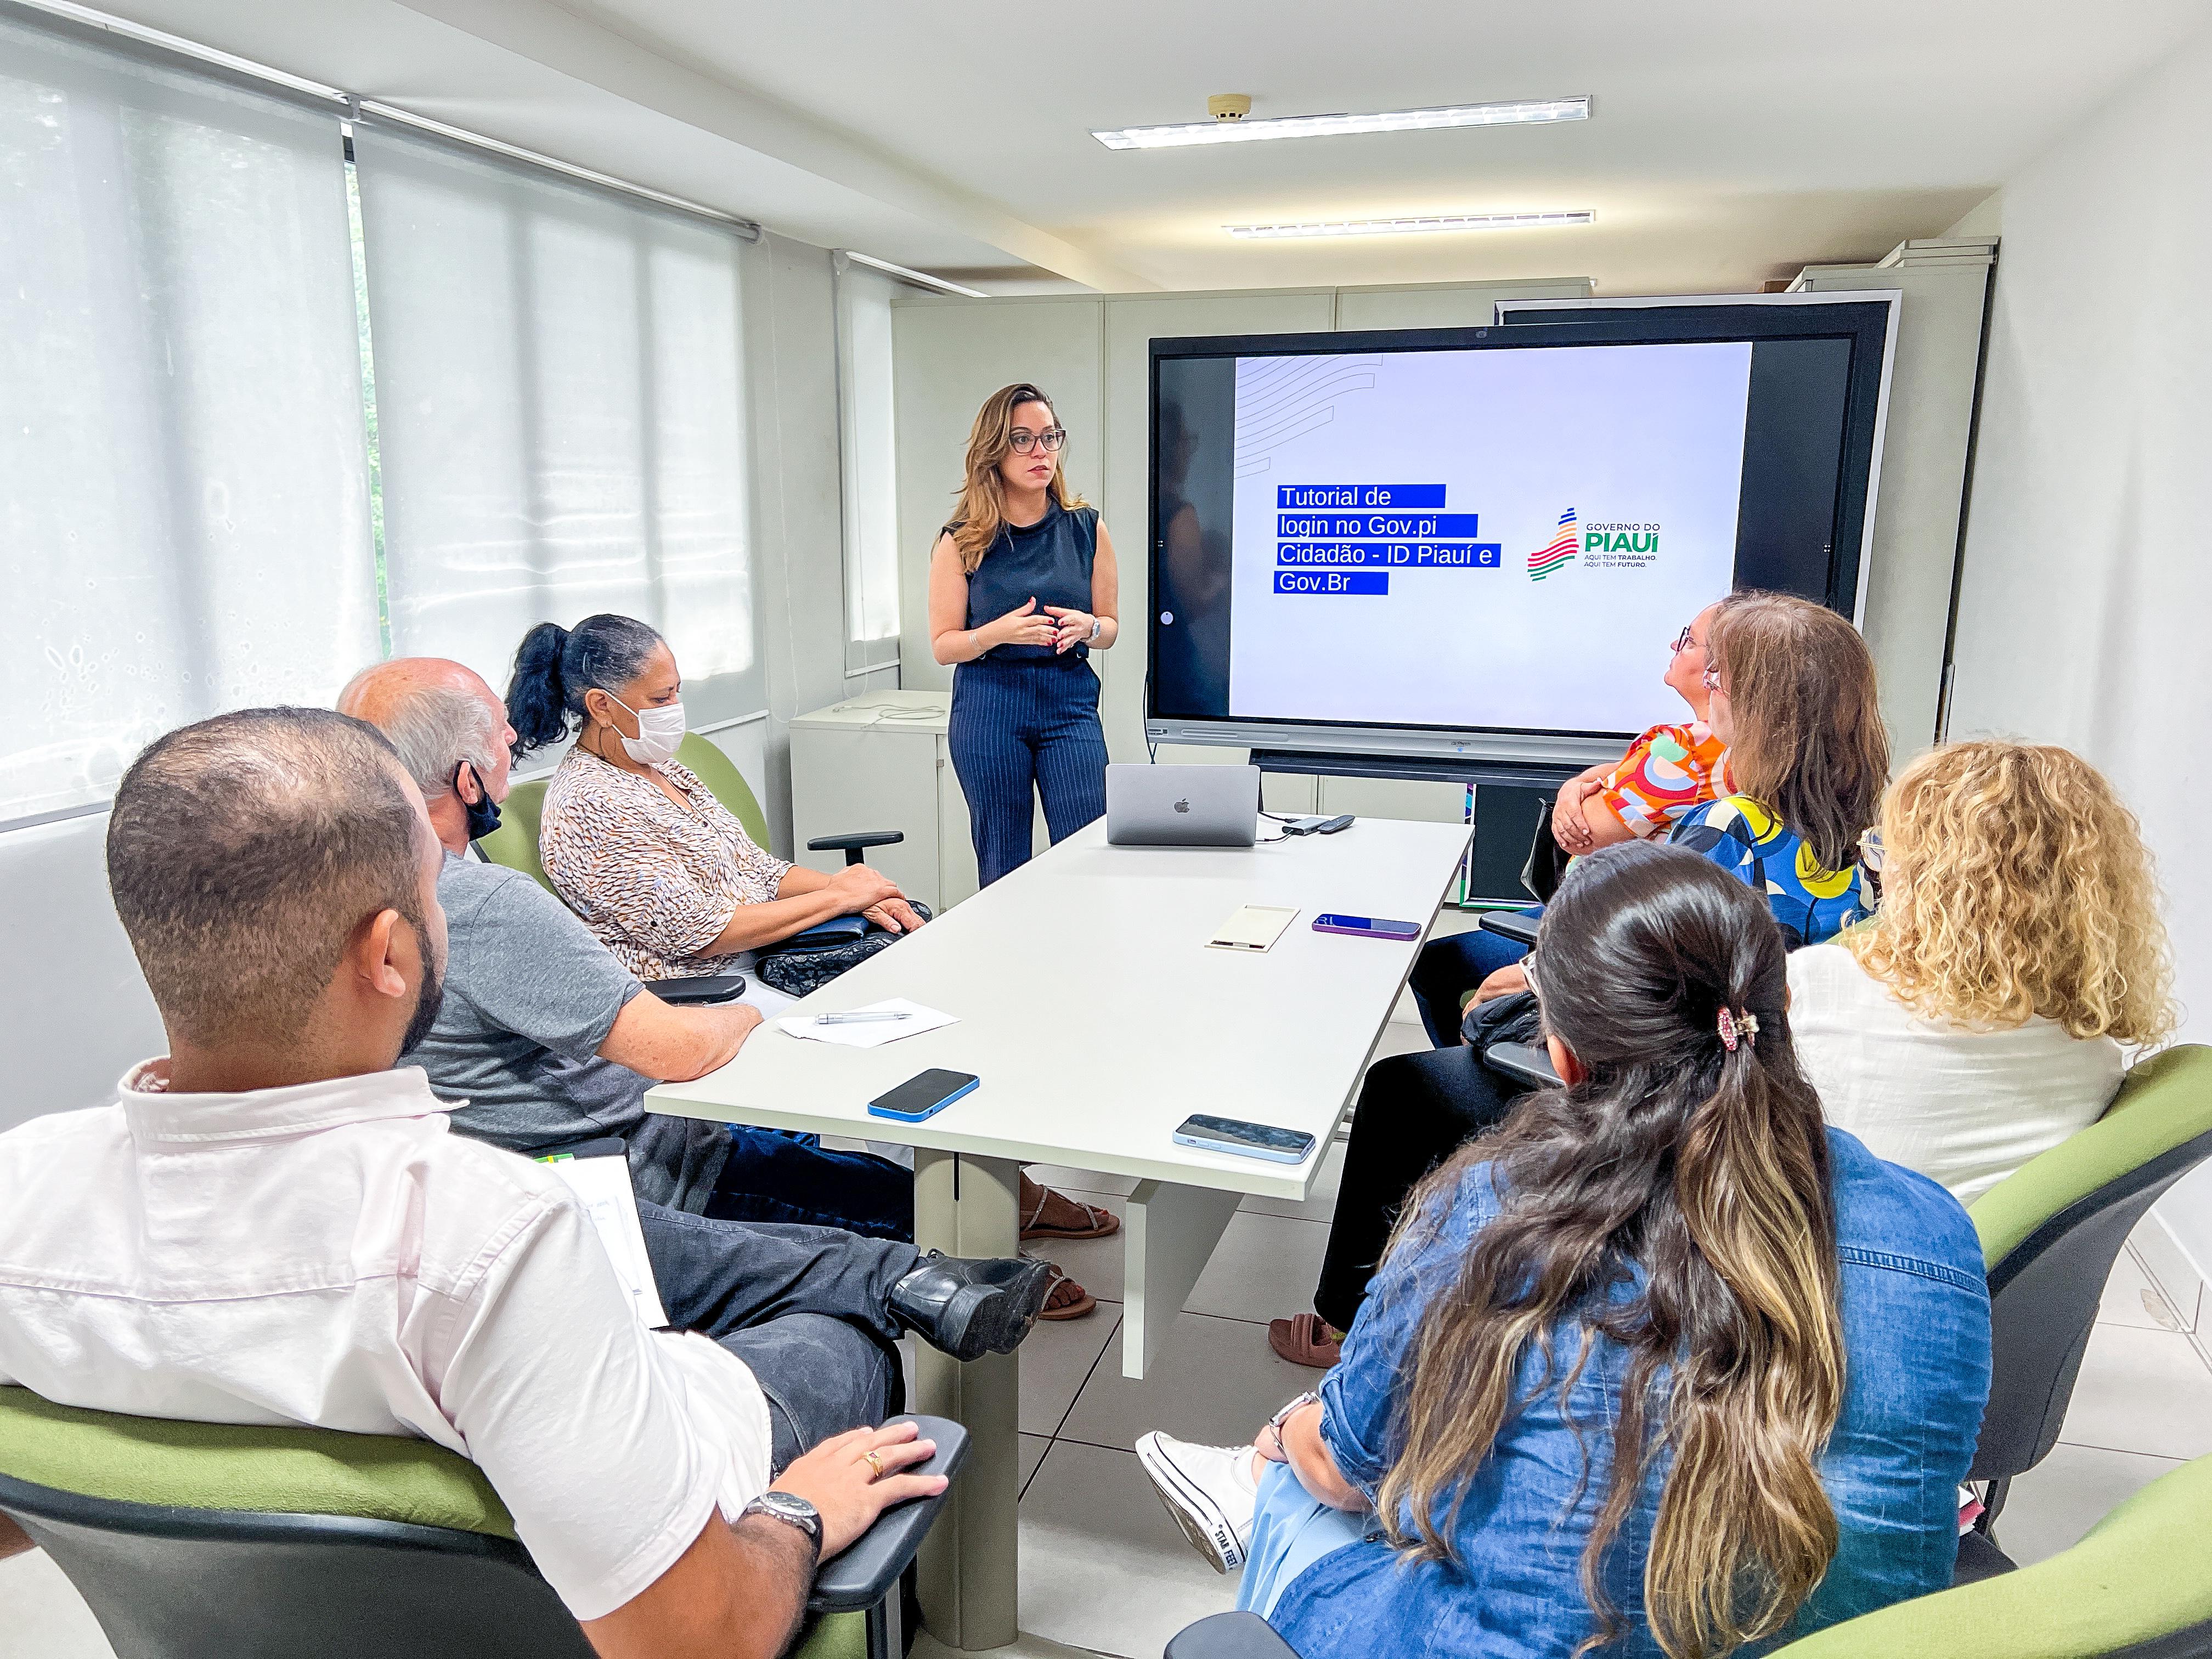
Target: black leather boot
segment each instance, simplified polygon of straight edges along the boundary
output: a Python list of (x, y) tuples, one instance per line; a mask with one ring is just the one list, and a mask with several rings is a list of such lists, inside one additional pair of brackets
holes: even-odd
[(932, 1251), (890, 1287), (889, 1308), (901, 1324), (935, 1347), (962, 1362), (1014, 1350), (1029, 1334), (1051, 1288), (1051, 1264), (1022, 1258), (962, 1259)]

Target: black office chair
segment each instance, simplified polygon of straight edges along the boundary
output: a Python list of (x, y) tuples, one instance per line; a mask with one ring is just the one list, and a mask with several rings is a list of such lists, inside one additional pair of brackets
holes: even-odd
[(812, 837), (806, 844), (810, 851), (844, 850), (847, 866), (864, 862), (864, 849), (900, 843), (904, 840), (903, 832), (896, 830), (878, 830)]
[[(20, 1388), (0, 1387), (0, 1507), (60, 1565), (97, 1617), (118, 1659), (593, 1659), (591, 1645), (515, 1537), (506, 1510), (474, 1465), (424, 1441), (322, 1430), (185, 1423), (59, 1407)], [(898, 1659), (903, 1650), (899, 1583), (944, 1502), (942, 1496), (894, 1509), (819, 1574), (808, 1605), (812, 1626), (793, 1650), (793, 1659), (826, 1659), (853, 1651), (853, 1620), (863, 1619), (868, 1659)], [(939, 1451), (915, 1472), (955, 1474), (967, 1455), (967, 1431), (945, 1419), (915, 1419)]]

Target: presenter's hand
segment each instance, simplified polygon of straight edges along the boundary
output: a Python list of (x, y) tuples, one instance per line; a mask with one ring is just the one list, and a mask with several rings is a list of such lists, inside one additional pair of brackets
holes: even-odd
[(908, 933), (921, 927), (925, 920), (902, 897), (890, 899), (863, 912), (865, 918), (875, 925), (894, 933)]
[(902, 896), (899, 887), (880, 872), (864, 863), (847, 866), (832, 876), (827, 887), (836, 894), (844, 907), (842, 914), (862, 913)]
[(823, 1525), (821, 1559), (827, 1562), (858, 1540), (885, 1510), (899, 1503), (943, 1492), (948, 1483), (945, 1477), (910, 1475), (899, 1472), (934, 1455), (935, 1443), (918, 1437), (917, 1425), (908, 1421), (877, 1429), (858, 1429), (831, 1438), (788, 1465), (773, 1486), (809, 1501), (819, 1513)]
[(1041, 646), (1053, 645), (1058, 631), (1057, 625), (1048, 615), (1039, 613), (1034, 596), (1021, 607), (998, 618), (981, 630), (991, 636), (990, 646), (1011, 644)]
[(1044, 608), (1046, 614), (1058, 620), (1054, 641), (1056, 653), (1064, 653), (1077, 645), (1088, 641), (1096, 625), (1096, 619), (1091, 613), (1077, 609), (1048, 605)]

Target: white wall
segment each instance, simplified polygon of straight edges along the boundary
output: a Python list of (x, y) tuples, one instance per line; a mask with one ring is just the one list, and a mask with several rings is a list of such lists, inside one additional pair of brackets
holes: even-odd
[[(2203, 294), (2212, 253), (2205, 180), (2212, 176), (2212, 32), (2168, 57), (2006, 182), (2001, 204), (2002, 235), (1963, 577), (1951, 734), (1994, 730), (2067, 744), (2103, 768), (2139, 814), (2160, 860), (2191, 1037), (2212, 1042), (2212, 868), (2204, 857), (2212, 787), (2203, 736), (2212, 725), (2212, 659), (2204, 635), (2212, 611), (2212, 565), (2202, 548), (2212, 471), (2212, 313)], [(2160, 1206), (2166, 1223), (2203, 1269), (2212, 1269), (2212, 1171), (2201, 1170)]]

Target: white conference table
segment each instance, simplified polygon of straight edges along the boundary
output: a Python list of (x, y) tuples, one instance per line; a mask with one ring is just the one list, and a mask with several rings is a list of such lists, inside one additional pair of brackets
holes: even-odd
[[(655, 1086), (646, 1103), (658, 1112), (911, 1146), (915, 1151), (916, 1243), (963, 1256), (1012, 1255), (1018, 1247), (1018, 1168), (1044, 1163), (1136, 1178), (1124, 1215), (1123, 1374), (1142, 1378), (1244, 1194), (1304, 1200), (1412, 967), (1419, 944), (1316, 933), (1313, 917), (1328, 911), (1419, 922), (1425, 934), (1468, 848), (1467, 825), (1362, 818), (1344, 833), (1268, 841), (1248, 849), (1109, 848), (1097, 822), (789, 1010), (803, 1016), (903, 996), (957, 1017), (957, 1024), (866, 1050), (802, 1039), (766, 1024), (729, 1064), (698, 1081)], [(1018, 1353), (959, 1365), (923, 1346), (917, 1350), (917, 1409), (959, 1419), (971, 1432), (970, 1460), (921, 1559), (924, 1620), (939, 1641), (972, 1651), (1017, 1639)], [(1297, 1166), (1177, 1146), (1170, 1132), (1194, 1111), (1310, 1132), (1316, 1150)], [(930, 1066), (976, 1074), (979, 1088), (924, 1122), (869, 1116), (866, 1102)], [(1243, 904), (1293, 906), (1299, 914), (1265, 954), (1207, 947), (1206, 941)]]

